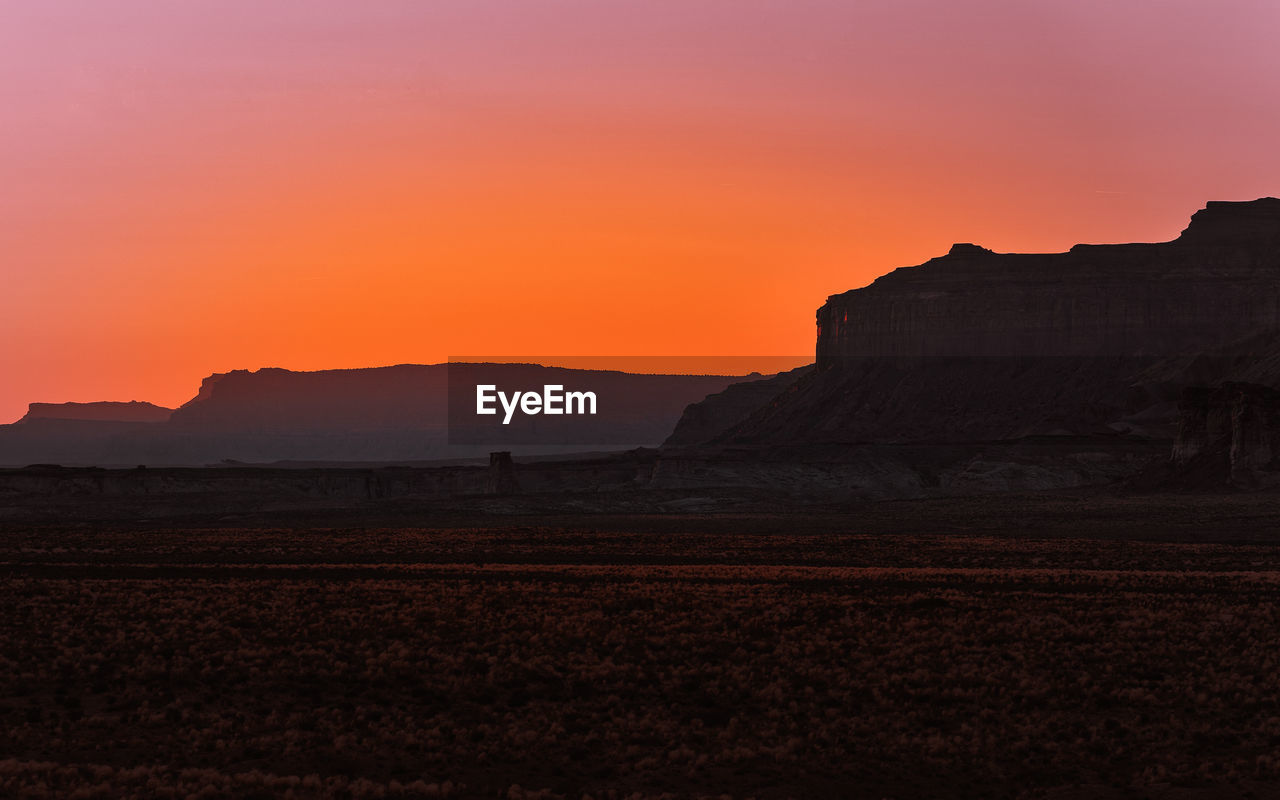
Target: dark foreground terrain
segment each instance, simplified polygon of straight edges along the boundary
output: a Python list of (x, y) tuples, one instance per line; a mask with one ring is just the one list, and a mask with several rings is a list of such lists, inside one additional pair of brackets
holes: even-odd
[(396, 508), (394, 526), (356, 525), (347, 512), (267, 515), (230, 526), (215, 519), (6, 523), (0, 534), (0, 797), (584, 798), (718, 797), (1280, 797), (1280, 498), (1258, 494), (1122, 497), (1096, 493), (876, 503), (804, 514), (575, 516), (422, 512)]

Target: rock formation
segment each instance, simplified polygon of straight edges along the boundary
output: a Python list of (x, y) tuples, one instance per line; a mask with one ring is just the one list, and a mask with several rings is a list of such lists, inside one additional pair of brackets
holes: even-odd
[(19, 425), (37, 420), (77, 420), (111, 422), (163, 422), (169, 419), (174, 409), (165, 408), (147, 402), (131, 401), (130, 402), (46, 403), (30, 403), (27, 414), (18, 421)]
[[(364, 462), (400, 463), (483, 457), (499, 447), (511, 446), (520, 455), (659, 445), (670, 433), (686, 406), (741, 380), (740, 376), (662, 375), (557, 368), (528, 364), (440, 364), (303, 372), (282, 369), (238, 370), (205, 378), (196, 397), (174, 411), (149, 407), (168, 421), (141, 423), (102, 420), (110, 413), (121, 414), (121, 406), (141, 416), (146, 404), (91, 404), (53, 408), (37, 405), (22, 423), (0, 427), (0, 465), (59, 463), (69, 465), (205, 465), (229, 460), (248, 463), (301, 462), (343, 463)], [(451, 426), (450, 405), (475, 409), (474, 382), (492, 382), (509, 389), (537, 389), (548, 383), (593, 390), (599, 394), (599, 413), (591, 416), (525, 417), (504, 427), (487, 424), (498, 439), (484, 440), (465, 424)], [(65, 417), (79, 412), (80, 419), (48, 418), (55, 412)], [(461, 398), (450, 396), (459, 387), (465, 390)]]
[(379, 368), (300, 371), (272, 368), (213, 374), (203, 380), (197, 396), (174, 411), (171, 421), (176, 428), (204, 432), (236, 432), (286, 434), (332, 434), (393, 428), (418, 430), (444, 427), (448, 380), (447, 365), (399, 365)]
[(821, 369), (847, 358), (897, 356), (1034, 357), (1165, 356), (1197, 352), (1280, 324), (1280, 198), (1266, 198), (1249, 202), (1212, 202), (1192, 217), (1191, 223), (1175, 241), (1156, 244), (1079, 245), (1059, 254), (1000, 254), (969, 244), (956, 244), (948, 254), (920, 265), (895, 270), (866, 287), (830, 297), (818, 312), (817, 366)]
[(1177, 398), (1188, 374), (1202, 368), (1225, 377), (1256, 368), (1249, 343), (1280, 328), (1280, 198), (1266, 198), (1249, 202), (1210, 202), (1175, 241), (1155, 244), (1079, 245), (1059, 254), (1000, 254), (969, 244), (955, 245), (947, 255), (887, 274), (867, 287), (830, 297), (817, 314), (816, 371), (800, 380), (781, 402), (760, 409), (718, 438), (732, 443), (990, 441), (1037, 435), (1129, 434), (1173, 439)]

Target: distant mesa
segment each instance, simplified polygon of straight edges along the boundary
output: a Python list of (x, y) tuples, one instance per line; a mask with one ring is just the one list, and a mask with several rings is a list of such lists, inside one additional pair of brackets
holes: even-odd
[(1173, 441), (1180, 393), (1189, 384), (1213, 385), (1230, 380), (1280, 384), (1280, 198), (1245, 202), (1213, 202), (1194, 214), (1188, 227), (1172, 242), (1076, 246), (1066, 253), (1038, 254), (996, 253), (968, 242), (954, 245), (945, 256), (890, 272), (868, 286), (831, 296), (817, 312), (816, 368), (742, 419), (719, 430), (705, 418), (712, 399), (690, 410), (678, 428), (681, 443), (710, 442), (738, 445), (982, 442), (1037, 436), (1136, 436)]
[(216, 373), (204, 379), (195, 397), (174, 411), (171, 422), (175, 428), (199, 433), (332, 434), (394, 429), (415, 430), (444, 428), (448, 380), (447, 365), (405, 365), (383, 367), (302, 371), (273, 368)]
[(123, 402), (102, 401), (82, 403), (73, 402), (57, 403), (30, 403), (26, 414), (17, 422), (21, 424), (39, 420), (71, 420), (113, 422), (137, 422), (158, 423), (168, 421), (174, 409), (161, 407), (148, 402), (135, 401)]
[[(384, 367), (307, 371), (268, 368), (213, 374), (203, 381), (195, 397), (174, 411), (143, 403), (37, 404), (19, 423), (0, 427), (0, 466), (52, 461), (69, 465), (174, 465), (356, 462), (407, 463), (483, 457), (495, 449), (492, 442), (468, 441), (465, 428), (449, 425), (451, 375), (459, 386), (471, 381), (520, 388), (557, 384), (573, 388), (588, 385), (602, 397), (600, 414), (587, 417), (530, 417), (527, 425), (514, 424), (490, 434), (526, 437), (497, 443), (516, 445), (516, 455), (657, 446), (670, 434), (685, 407), (742, 379), (738, 376), (636, 374), (605, 370), (576, 370), (532, 364), (407, 364)], [(460, 402), (475, 404), (474, 391)]]
[(989, 255), (993, 255), (994, 251), (982, 247), (971, 243), (957, 243), (952, 245), (947, 255), (952, 258), (963, 257), (983, 257)]

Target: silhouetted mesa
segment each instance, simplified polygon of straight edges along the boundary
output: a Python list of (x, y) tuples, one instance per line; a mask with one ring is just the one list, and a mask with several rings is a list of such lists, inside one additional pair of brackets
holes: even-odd
[(1267, 198), (1249, 202), (1213, 202), (1193, 216), (1190, 225), (1175, 241), (1157, 244), (1078, 245), (1063, 254), (1000, 254), (969, 244), (956, 244), (948, 254), (917, 266), (897, 269), (863, 288), (831, 296), (818, 313), (817, 365), (822, 369), (843, 358), (899, 356), (1056, 356), (1123, 357), (1183, 354), (1222, 344), (1280, 324), (1280, 198)]
[(35, 402), (29, 404), (27, 414), (18, 421), (19, 424), (40, 420), (71, 420), (117, 422), (146, 422), (151, 423), (168, 421), (174, 409), (165, 408), (147, 402), (131, 401), (130, 402), (46, 403)]
[[(718, 441), (735, 443), (987, 441), (1038, 435), (1124, 434), (1173, 439), (1178, 395), (1201, 355), (1241, 351), (1242, 342), (1273, 338), (1280, 321), (1280, 199), (1266, 198), (1250, 202), (1210, 202), (1175, 241), (1155, 244), (1079, 245), (1059, 254), (1000, 254), (969, 244), (955, 245), (947, 255), (887, 274), (866, 287), (832, 296), (817, 312), (816, 369), (782, 397), (722, 434)], [(1235, 356), (1217, 358), (1215, 370), (1239, 371), (1242, 366)]]
[(172, 411), (141, 403), (35, 404), (22, 422), (0, 427), (0, 465), (55, 463), (71, 465), (200, 465), (232, 461), (248, 463), (302, 462), (324, 464), (361, 462), (406, 463), (482, 457), (510, 441), (465, 436), (466, 426), (450, 426), (450, 381), (474, 379), (461, 400), (474, 410), (475, 379), (521, 390), (555, 383), (574, 388), (588, 385), (601, 395), (599, 414), (558, 419), (542, 417), (504, 427), (515, 433), (542, 433), (518, 442), (517, 454), (579, 452), (600, 446), (657, 446), (670, 434), (685, 407), (740, 380), (740, 376), (634, 374), (614, 371), (566, 369), (529, 364), (464, 364), (460, 363), (298, 372), (282, 369), (239, 370), (208, 376), (193, 399)]

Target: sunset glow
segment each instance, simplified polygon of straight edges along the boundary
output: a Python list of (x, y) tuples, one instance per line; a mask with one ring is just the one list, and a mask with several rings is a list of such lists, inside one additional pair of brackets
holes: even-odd
[(0, 270), (0, 423), (19, 418), (30, 401), (146, 400), (171, 406), (187, 401), (209, 372), (270, 366), (304, 369), (440, 362), (462, 353), (789, 355), (813, 350), (814, 312), (825, 298), (969, 240), (999, 251), (1059, 251), (1077, 242), (1170, 240), (1205, 201), (1280, 195), (1280, 4), (1264, 0), (1221, 2), (765, 2), (335, 2), (51, 2), (0, 3)]

